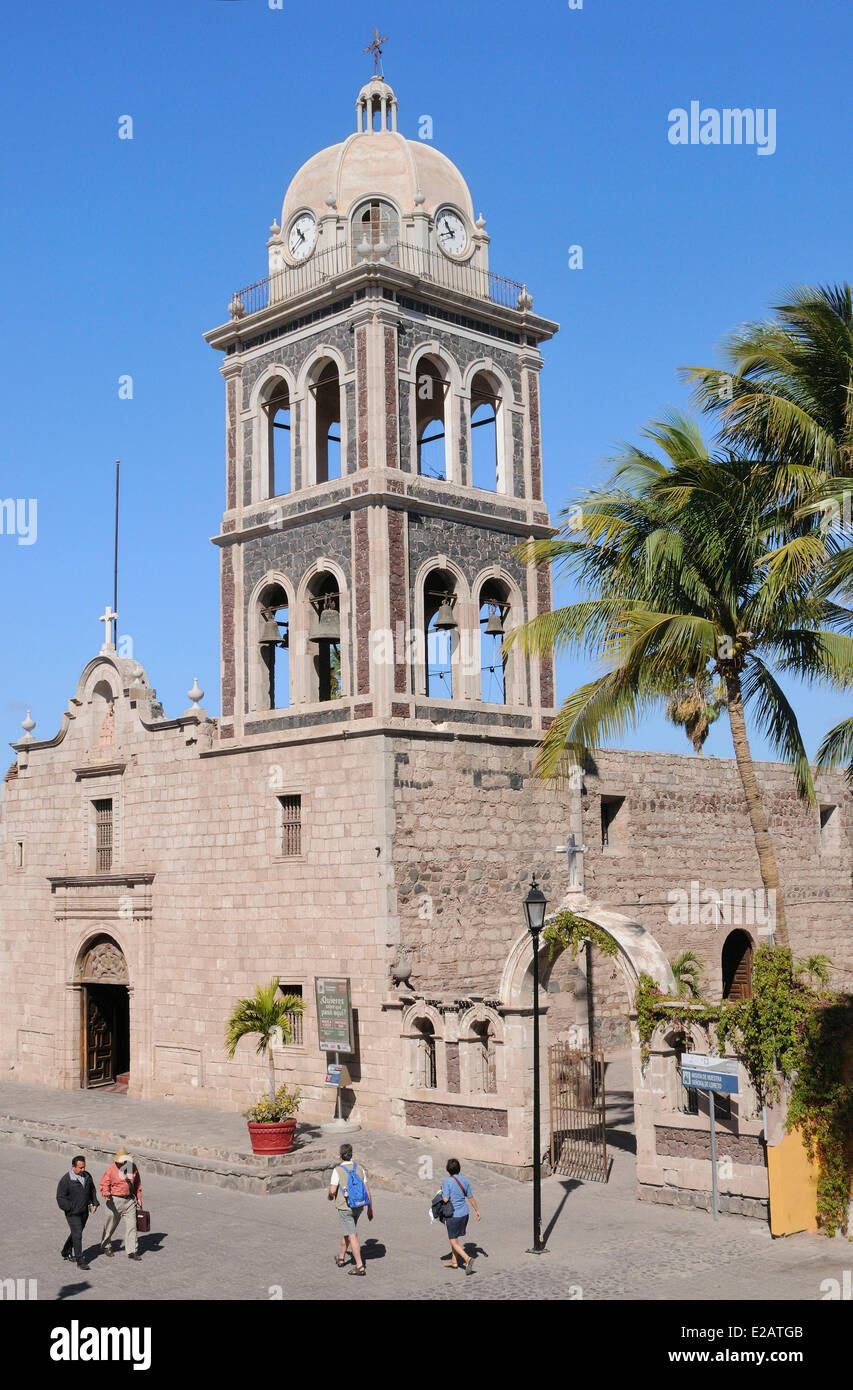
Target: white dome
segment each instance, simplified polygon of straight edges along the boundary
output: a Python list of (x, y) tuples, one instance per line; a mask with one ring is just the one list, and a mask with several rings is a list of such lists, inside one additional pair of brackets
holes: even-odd
[[(473, 224), (474, 214), (470, 191), (461, 173), (449, 159), (426, 142), (408, 139), (387, 125), (383, 130), (365, 130), (315, 154), (298, 170), (287, 189), (282, 208), (281, 225), (285, 228), (296, 212), (308, 208), (318, 217), (329, 211), (329, 199), (333, 198), (339, 215), (347, 215), (358, 201), (371, 195), (384, 196), (395, 202), (403, 215), (417, 207), (432, 214), (445, 203), (455, 205)], [(375, 78), (361, 89), (358, 106), (370, 112), (373, 102), (384, 99), (389, 107), (397, 102), (392, 89), (383, 79)]]

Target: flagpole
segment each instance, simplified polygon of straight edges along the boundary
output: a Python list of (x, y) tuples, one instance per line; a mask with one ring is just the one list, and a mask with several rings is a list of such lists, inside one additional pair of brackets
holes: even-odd
[(115, 492), (115, 515), (114, 538), (114, 587), (113, 610), (114, 616), (112, 621), (113, 633), (113, 646), (117, 651), (117, 624), (118, 606), (117, 597), (118, 575), (119, 512), (119, 483), (120, 461), (116, 459)]

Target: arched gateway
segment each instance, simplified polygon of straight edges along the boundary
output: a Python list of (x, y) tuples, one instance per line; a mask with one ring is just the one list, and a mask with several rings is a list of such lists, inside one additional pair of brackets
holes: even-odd
[[(550, 1036), (546, 1014), (541, 1058), (547, 1065), (547, 1074), (541, 1076), (543, 1111), (550, 1138), (540, 1135), (555, 1170), (567, 1176), (607, 1181), (609, 1170), (607, 1153), (603, 1054), (587, 1042), (555, 1042)], [(619, 914), (604, 910), (578, 891), (571, 891), (546, 921), (545, 926), (566, 908), (604, 931), (619, 947), (614, 960), (625, 984), (632, 1035), (632, 1066), (634, 1095), (642, 1084), (634, 1019), (636, 993), (641, 973), (650, 976), (667, 993), (675, 993), (675, 982), (668, 960), (656, 939), (639, 923)], [(527, 931), (516, 940), (508, 956), (501, 981), (501, 997), (506, 1008), (526, 1016), (531, 1012), (533, 985), (533, 944)], [(542, 940), (539, 960), (540, 1006), (547, 1001), (550, 978), (563, 952)], [(525, 1027), (517, 1040), (523, 1045), (527, 1040)]]
[[(615, 959), (627, 987), (631, 1014), (640, 974), (647, 973), (665, 991), (675, 991), (675, 982), (668, 960), (656, 939), (639, 923), (620, 914), (606, 911), (576, 891), (567, 894), (557, 910), (546, 918), (546, 927), (562, 911), (567, 909), (604, 930), (617, 944), (619, 951)], [(502, 1000), (509, 1004), (520, 1003), (532, 993), (533, 950), (529, 933), (525, 932), (516, 941), (509, 953), (503, 972), (500, 994)], [(543, 942), (540, 952), (540, 987), (546, 990), (548, 980), (559, 953), (551, 957), (548, 943)]]
[(75, 981), (81, 986), (81, 1087), (86, 1088), (100, 1088), (114, 1085), (128, 1077), (130, 1066), (129, 977), (126, 960), (121, 948), (113, 938), (104, 934), (87, 939), (78, 955)]

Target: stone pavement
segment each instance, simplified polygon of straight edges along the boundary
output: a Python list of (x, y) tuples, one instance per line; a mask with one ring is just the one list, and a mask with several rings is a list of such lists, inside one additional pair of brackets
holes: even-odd
[[(353, 1134), (352, 1142), (374, 1176), (376, 1221), (360, 1224), (369, 1276), (357, 1281), (333, 1266), (338, 1221), (325, 1196), (325, 1173), (317, 1173), (318, 1188), (267, 1201), (241, 1191), (158, 1174), (140, 1159), (146, 1206), (152, 1210), (152, 1234), (141, 1237), (141, 1262), (95, 1257), (89, 1274), (79, 1274), (57, 1256), (67, 1230), (53, 1193), (70, 1154), (57, 1129), (52, 1136), (63, 1154), (0, 1138), (0, 1218), (3, 1234), (0, 1278), (37, 1278), (39, 1299), (228, 1299), (509, 1300), (717, 1299), (821, 1301), (823, 1279), (838, 1279), (853, 1265), (853, 1250), (847, 1241), (808, 1234), (772, 1241), (765, 1223), (728, 1215), (715, 1223), (708, 1213), (637, 1202), (634, 1185), (630, 1101), (622, 1062), (608, 1067), (610, 1138), (614, 1160), (609, 1184), (549, 1178), (543, 1182), (543, 1218), (549, 1254), (531, 1257), (532, 1187), (477, 1165), (465, 1165), (484, 1216), (480, 1225), (471, 1218), (466, 1244), (479, 1252), (476, 1273), (469, 1278), (440, 1264), (447, 1243), (442, 1229), (430, 1225), (426, 1209), (443, 1173), (444, 1155), (428, 1155), (418, 1144), (386, 1135)], [(52, 1092), (52, 1121), (60, 1128), (81, 1101), (91, 1128), (95, 1104), (99, 1119), (131, 1117), (114, 1139), (124, 1138), (138, 1113), (126, 1098)], [(156, 1139), (155, 1115), (166, 1115), (172, 1140), (190, 1145), (211, 1112), (181, 1107), (146, 1105), (148, 1138)], [(205, 1143), (229, 1145), (239, 1134), (241, 1116), (220, 1115), (205, 1131)], [(8, 1112), (10, 1091), (17, 1100), (36, 1089), (2, 1086), (0, 1110)], [(93, 1255), (102, 1217), (98, 1212), (87, 1229)], [(90, 1152), (90, 1165), (98, 1179), (103, 1166)], [(381, 1169), (397, 1190), (375, 1179)]]
[[(142, 1168), (164, 1176), (183, 1178), (201, 1185), (213, 1184), (256, 1194), (275, 1194), (320, 1188), (338, 1156), (339, 1143), (349, 1140), (356, 1145), (378, 1186), (418, 1196), (423, 1191), (419, 1174), (423, 1158), (430, 1157), (440, 1172), (452, 1147), (452, 1135), (448, 1135), (448, 1152), (442, 1154), (417, 1141), (380, 1132), (357, 1131), (336, 1136), (322, 1133), (317, 1125), (299, 1124), (295, 1154), (263, 1159), (252, 1154), (245, 1119), (241, 1114), (161, 1102), (145, 1102), (101, 1090), (60, 1090), (0, 1082), (0, 1140), (63, 1155), (78, 1149), (93, 1159), (110, 1158), (120, 1142), (133, 1151)], [(515, 1182), (478, 1163), (466, 1165), (483, 1191), (496, 1182)]]

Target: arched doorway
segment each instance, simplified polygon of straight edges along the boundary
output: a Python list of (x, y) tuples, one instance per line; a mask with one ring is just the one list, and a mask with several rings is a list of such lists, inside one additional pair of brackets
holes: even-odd
[(734, 1001), (750, 998), (752, 994), (753, 941), (747, 932), (737, 929), (730, 933), (724, 943), (722, 953), (722, 998)]
[(86, 1089), (113, 1087), (126, 1089), (130, 1068), (129, 978), (125, 957), (119, 945), (110, 936), (100, 935), (86, 943), (79, 959), (77, 979), (81, 986), (81, 1086)]

